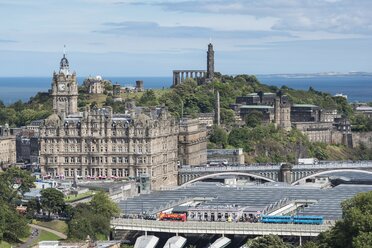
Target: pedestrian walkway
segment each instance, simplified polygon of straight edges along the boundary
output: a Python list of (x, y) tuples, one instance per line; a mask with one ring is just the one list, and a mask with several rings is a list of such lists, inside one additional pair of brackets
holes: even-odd
[(67, 239), (67, 236), (66, 235), (62, 233), (49, 228), (33, 224), (27, 224), (31, 227), (39, 230), (43, 230), (49, 232), (50, 232), (56, 235), (62, 239)]

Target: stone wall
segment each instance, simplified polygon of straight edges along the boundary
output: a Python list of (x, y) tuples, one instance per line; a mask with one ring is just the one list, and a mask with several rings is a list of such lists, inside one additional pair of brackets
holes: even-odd
[(354, 147), (359, 146), (360, 143), (364, 143), (367, 147), (372, 148), (372, 132), (353, 132), (353, 143)]

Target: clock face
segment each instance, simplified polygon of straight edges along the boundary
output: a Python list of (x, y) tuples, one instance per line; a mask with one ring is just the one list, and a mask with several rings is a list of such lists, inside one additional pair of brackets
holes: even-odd
[(66, 88), (65, 84), (59, 84), (59, 87), (58, 87), (60, 91), (64, 91)]

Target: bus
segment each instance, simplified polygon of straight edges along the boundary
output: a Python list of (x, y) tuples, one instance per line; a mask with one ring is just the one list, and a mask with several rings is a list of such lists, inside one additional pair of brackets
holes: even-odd
[(169, 213), (171, 214), (165, 213), (160, 213), (159, 218), (160, 221), (180, 221), (185, 222), (187, 219), (186, 213), (179, 213), (181, 214), (175, 213)]

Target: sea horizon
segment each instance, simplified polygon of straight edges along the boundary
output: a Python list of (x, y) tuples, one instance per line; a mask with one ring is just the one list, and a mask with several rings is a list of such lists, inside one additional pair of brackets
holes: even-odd
[[(260, 82), (264, 84), (280, 87), (284, 85), (291, 88), (299, 90), (307, 90), (311, 87), (319, 91), (330, 93), (331, 95), (340, 94), (344, 94), (348, 96), (348, 102), (372, 102), (372, 73), (359, 73), (308, 73), (278, 74), (259, 74), (255, 75)], [(37, 77), (35, 76), (24, 76), (20, 77), (0, 77), (0, 99), (7, 105), (11, 104), (19, 100), (26, 102), (38, 92), (47, 92), (51, 87), (52, 77), (44, 76)], [(107, 76), (103, 78), (109, 80), (113, 83), (118, 83), (123, 86), (134, 86), (136, 80), (143, 80), (145, 89), (152, 89), (169, 88), (172, 84), (172, 76)], [(77, 78), (78, 84), (81, 85), (86, 77), (82, 76)]]

